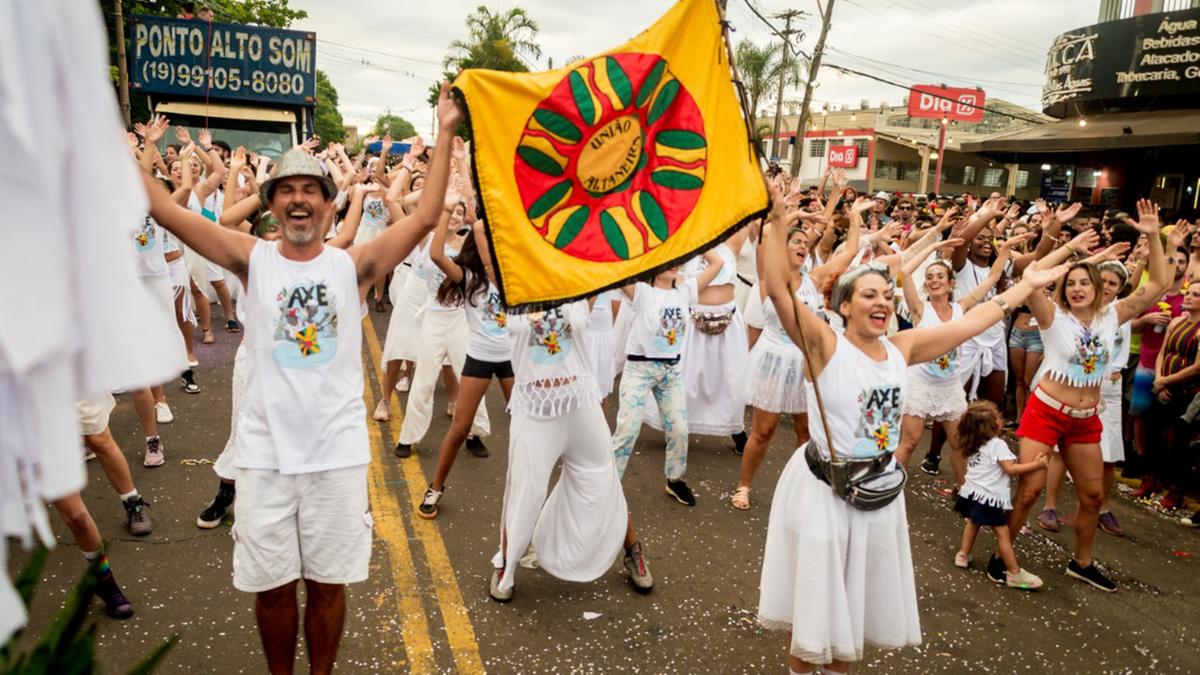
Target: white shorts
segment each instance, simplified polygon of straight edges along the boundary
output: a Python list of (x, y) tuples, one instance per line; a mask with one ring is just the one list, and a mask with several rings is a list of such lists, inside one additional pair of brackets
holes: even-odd
[(244, 592), (260, 592), (274, 589), (301, 578), (327, 584), (346, 584), (366, 580), (371, 553), (373, 520), (368, 507), (367, 466), (363, 465), (312, 473), (285, 475), (273, 470), (238, 469), (236, 478), (238, 494), (237, 516), (232, 532), (234, 540), (234, 587)]
[(111, 394), (105, 393), (100, 395), (87, 398), (77, 402), (76, 407), (79, 422), (83, 435), (90, 436), (102, 433), (108, 428), (110, 414), (115, 406), (115, 400)]

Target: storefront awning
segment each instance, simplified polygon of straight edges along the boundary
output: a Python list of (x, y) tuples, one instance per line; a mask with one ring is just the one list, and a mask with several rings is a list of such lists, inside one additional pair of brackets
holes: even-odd
[(1200, 110), (1177, 110), (1103, 114), (1086, 118), (1086, 126), (1079, 126), (1079, 118), (1070, 118), (1035, 127), (999, 134), (985, 139), (961, 143), (962, 151), (986, 154), (1001, 153), (1052, 153), (1094, 151), (1178, 145), (1200, 145)]
[(174, 101), (158, 103), (155, 107), (155, 111), (160, 114), (174, 115), (186, 115), (200, 117), (209, 117), (221, 119), (234, 119), (252, 121), (276, 122), (291, 124), (297, 120), (293, 111), (283, 109), (212, 103)]

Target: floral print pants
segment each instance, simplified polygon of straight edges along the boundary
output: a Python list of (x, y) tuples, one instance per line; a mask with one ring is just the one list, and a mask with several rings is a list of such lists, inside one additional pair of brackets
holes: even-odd
[(641, 428), (643, 414), (649, 394), (653, 394), (661, 414), (666, 439), (665, 473), (668, 480), (679, 480), (686, 473), (688, 440), (686, 401), (682, 370), (679, 363), (626, 360), (620, 385), (617, 427), (613, 439), (613, 444), (618, 473), (622, 478)]

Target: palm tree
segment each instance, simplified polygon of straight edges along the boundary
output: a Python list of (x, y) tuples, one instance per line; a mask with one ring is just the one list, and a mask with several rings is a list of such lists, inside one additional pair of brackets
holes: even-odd
[[(749, 101), (751, 115), (758, 117), (760, 102), (774, 98), (781, 70), (784, 70), (785, 86), (798, 87), (801, 83), (801, 61), (791, 56), (787, 59), (785, 71), (783, 43), (776, 43), (760, 46), (747, 39), (741, 41), (736, 48), (736, 56), (739, 75)], [(760, 134), (761, 130), (756, 128), (755, 133)]]
[(451, 52), (446, 59), (447, 68), (461, 69), (468, 67), (515, 71), (528, 71), (526, 55), (536, 58), (541, 57), (541, 48), (534, 40), (538, 31), (538, 26), (521, 7), (515, 7), (503, 12), (494, 12), (482, 4), (466, 19), (469, 35), (467, 41), (455, 40), (450, 43)]

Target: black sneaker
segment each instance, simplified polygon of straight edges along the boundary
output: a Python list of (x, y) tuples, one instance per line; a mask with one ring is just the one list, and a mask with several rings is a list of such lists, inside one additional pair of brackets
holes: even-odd
[(194, 371), (190, 368), (181, 373), (181, 379), (184, 391), (190, 394), (198, 394), (201, 390), (198, 384), (195, 382)]
[(696, 506), (696, 499), (688, 485), (682, 480), (676, 480), (672, 481), (668, 481), (666, 485), (666, 492), (682, 504), (692, 507)]
[(142, 497), (138, 495), (122, 502), (127, 514), (127, 527), (130, 533), (136, 536), (145, 536), (153, 533), (153, 523), (148, 510), (149, 505)]
[(927, 454), (922, 462), (920, 466), (921, 471), (929, 475), (939, 475), (940, 456), (932, 454)]
[(734, 448), (733, 450), (734, 454), (739, 456), (743, 455), (746, 444), (748, 439), (747, 435), (744, 431), (731, 435), (731, 437), (734, 443)]
[(478, 436), (467, 437), (465, 444), (475, 457), (485, 458), (489, 456), (489, 451), (482, 441)]
[(1115, 592), (1117, 588), (1116, 584), (1103, 575), (1094, 562), (1086, 568), (1082, 567), (1073, 559), (1069, 563), (1066, 571), (1066, 575), (1088, 583), (1100, 590), (1107, 592)]
[(219, 526), (228, 514), (229, 510), (235, 499), (235, 492), (226, 490), (223, 486), (207, 508), (197, 517), (196, 526), (202, 529), (213, 529)]
[(241, 333), (241, 328), (237, 321), (233, 320), (228, 320), (226, 326), (226, 331), (230, 333)]
[(1005, 564), (1001, 558), (993, 554), (989, 559), (987, 565), (987, 576), (993, 583), (1000, 584), (1005, 584), (1007, 580), (1006, 575), (1007, 570)]
[(124, 594), (110, 571), (105, 571), (98, 576), (96, 591), (96, 595), (102, 599), (105, 605), (105, 610), (108, 616), (117, 619), (126, 619), (131, 617), (134, 612), (130, 601)]
[(412, 445), (410, 444), (397, 443), (394, 450), (395, 456), (401, 458), (409, 458), (412, 454)]

